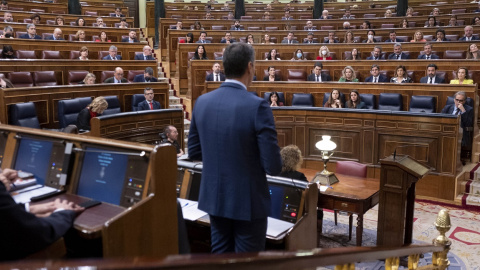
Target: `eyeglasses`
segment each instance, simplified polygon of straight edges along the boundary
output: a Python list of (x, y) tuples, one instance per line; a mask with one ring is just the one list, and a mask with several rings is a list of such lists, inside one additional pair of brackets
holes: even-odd
[(154, 95), (154, 93), (147, 93), (144, 95)]
[(460, 102), (465, 102), (465, 99), (455, 99), (455, 101)]
[(116, 75), (121, 76), (125, 75), (123, 74), (125, 73), (116, 73)]

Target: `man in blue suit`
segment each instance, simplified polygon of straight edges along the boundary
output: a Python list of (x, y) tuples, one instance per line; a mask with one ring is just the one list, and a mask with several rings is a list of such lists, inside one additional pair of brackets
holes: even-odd
[(149, 46), (147, 45), (143, 47), (143, 54), (136, 54), (134, 58), (134, 60), (155, 60), (155, 59), (152, 55), (152, 48)]
[(153, 76), (153, 70), (151, 67), (147, 67), (145, 70), (144, 74), (139, 74), (135, 76), (133, 82), (156, 82), (159, 80)]
[(152, 88), (148, 87), (144, 89), (144, 92), (145, 100), (139, 103), (138, 106), (138, 111), (145, 110), (156, 110), (161, 109), (161, 104), (157, 101), (154, 100), (154, 92)]
[(381, 74), (380, 73), (380, 68), (377, 64), (373, 64), (371, 67), (371, 72), (370, 72), (372, 76), (367, 77), (365, 80), (365, 82), (371, 82), (375, 83), (386, 82), (384, 83), (389, 82), (389, 79), (385, 76)]
[(45, 40), (64, 40), (62, 36), (62, 30), (59, 28), (55, 28), (53, 34), (53, 35), (46, 37)]
[(438, 55), (434, 54), (432, 54), (432, 45), (429, 43), (425, 43), (424, 46), (424, 54), (419, 55), (417, 59), (423, 59), (427, 60), (440, 59), (440, 57)]
[(434, 84), (438, 84), (445, 83), (445, 80), (442, 78), (436, 75), (436, 70), (439, 68), (436, 66), (437, 65), (432, 63), (427, 66), (427, 76), (423, 77), (420, 79), (420, 83)]
[(109, 49), (109, 55), (106, 56), (101, 59), (104, 60), (122, 60), (122, 57), (119, 55), (117, 55), (118, 50), (117, 47), (112, 45)]
[(475, 36), (473, 36), (473, 27), (469, 25), (467, 25), (466, 27), (465, 25), (464, 31), (465, 35), (458, 40), (461, 41), (474, 41), (479, 39)]
[(410, 56), (402, 52), (402, 45), (399, 43), (395, 43), (394, 46), (394, 52), (388, 56), (388, 59), (393, 60), (399, 60), (410, 59)]
[(227, 80), (219, 88), (198, 98), (193, 110), (188, 142), (188, 154), (191, 159), (204, 161), (201, 181), (198, 208), (210, 214), (212, 253), (239, 252), (257, 252), (265, 249), (267, 221), (270, 209), (270, 199), (266, 175), (277, 175), (281, 170), (282, 165), (272, 111), (267, 101), (249, 93), (247, 89), (252, 80), (254, 72), (255, 52), (250, 45), (243, 43), (234, 43), (226, 48), (223, 57), (223, 64)]
[(38, 35), (36, 33), (36, 28), (35, 24), (29, 23), (31, 24), (27, 24), (26, 30), (27, 28), (27, 34), (20, 35), (19, 38), (24, 39), (43, 39)]

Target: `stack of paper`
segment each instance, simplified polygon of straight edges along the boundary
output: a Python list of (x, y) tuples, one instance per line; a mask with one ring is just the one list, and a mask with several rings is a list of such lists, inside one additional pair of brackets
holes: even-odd
[(268, 236), (276, 238), (277, 237), (288, 230), (294, 226), (294, 224), (289, 222), (284, 221), (279, 219), (268, 217), (267, 237)]
[(207, 213), (198, 209), (198, 202), (184, 199), (178, 198), (182, 208), (182, 211), (184, 219), (194, 221), (206, 215), (207, 215)]

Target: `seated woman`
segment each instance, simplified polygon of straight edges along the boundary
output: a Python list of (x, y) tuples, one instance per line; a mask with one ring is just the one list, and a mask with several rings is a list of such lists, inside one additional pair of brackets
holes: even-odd
[(350, 56), (349, 56), (344, 60), (361, 60), (360, 54), (362, 54), (355, 48), (353, 48), (351, 52)]
[(457, 79), (452, 80), (451, 79), (450, 84), (473, 84), (473, 80), (469, 78), (468, 69), (465, 67), (459, 67), (456, 74), (457, 75)]
[(121, 17), (123, 18), (120, 18), (120, 26), (119, 24), (118, 28), (128, 28), (128, 24), (125, 17)]
[(78, 30), (74, 37), (74, 40), (77, 41), (87, 41), (85, 40), (86, 34), (85, 36), (85, 31), (81, 30)]
[(248, 44), (254, 44), (255, 42), (254, 43), (254, 38), (252, 34), (248, 34), (246, 38), (247, 45)]
[(438, 24), (436, 20), (436, 17), (434, 16), (429, 16), (425, 24), (425, 27), (428, 28), (433, 28), (438, 26)]
[(15, 59), (18, 57), (15, 54), (15, 53), (12, 46), (10, 45), (4, 45), (2, 51), (2, 58), (7, 59)]
[(327, 101), (324, 105), (324, 107), (329, 108), (342, 108), (344, 107), (340, 99), (340, 94), (339, 90), (335, 89), (333, 89)]
[(100, 115), (108, 108), (108, 104), (104, 97), (101, 96), (96, 98), (91, 103), (78, 114), (77, 121), (76, 125), (79, 130), (90, 130), (91, 128), (90, 120), (94, 117), (96, 117)]
[(279, 97), (277, 92), (273, 91), (274, 92), (271, 92), (269, 99), (270, 106), (273, 107), (284, 106), (283, 102), (281, 102), (279, 101)]
[(480, 53), (476, 44), (474, 43), (473, 43), (467, 48), (467, 52), (466, 59), (476, 59), (476, 60), (480, 59)]
[(407, 19), (402, 19), (401, 24), (400, 22), (399, 28), (409, 28), (409, 23)]
[(410, 8), (407, 8), (406, 15), (408, 17), (412, 17), (414, 13), (414, 11), (412, 7), (408, 7)]
[(417, 30), (414, 35), (413, 40), (412, 38), (411, 42), (426, 42), (426, 39), (425, 41), (424, 36), (422, 32)]
[(270, 38), (269, 34), (265, 34), (264, 37), (264, 42), (261, 44), (273, 44), (275, 43), (271, 41)]
[(279, 175), (281, 177), (290, 178), (294, 179), (309, 182), (303, 173), (296, 171), (302, 166), (303, 160), (302, 154), (299, 148), (295, 145), (289, 145), (282, 148), (280, 152), (282, 160), (282, 169)]
[(281, 60), (277, 53), (277, 50), (275, 49), (271, 49), (269, 53), (268, 52), (266, 59), (264, 60)]
[(450, 18), (448, 26), (458, 26), (457, 19), (456, 15), (452, 15)]
[(100, 39), (96, 39), (95, 42), (111, 42), (111, 40), (109, 40), (105, 31), (101, 31), (99, 38)]
[(386, 18), (392, 17), (393, 15), (393, 14), (392, 10), (388, 9), (387, 9), (384, 15)]
[(84, 47), (81, 47), (80, 52), (79, 60), (88, 60), (88, 48), (86, 46), (82, 46)]
[(374, 43), (376, 42), (374, 38), (375, 34), (375, 31), (373, 30), (368, 30), (367, 33), (367, 39), (362, 42), (365, 43)]
[(190, 32), (186, 34), (185, 39), (181, 39), (180, 38), (179, 43), (194, 43), (193, 40), (194, 40), (194, 36), (193, 33)]
[(340, 79), (339, 78), (339, 82), (358, 82), (358, 80), (356, 77), (354, 69), (350, 66), (346, 66), (342, 71), (342, 75)]
[(450, 41), (445, 37), (446, 35), (445, 30), (440, 28), (436, 30), (435, 39), (433, 40), (437, 42)]
[(345, 32), (344, 39), (343, 43), (355, 43), (354, 37), (352, 32), (353, 31), (349, 30)]
[(268, 69), (268, 75), (263, 78), (263, 81), (271, 81), (269, 82), (277, 81), (281, 81), (281, 78), (275, 74), (275, 67), (273, 66), (269, 66)]
[(191, 59), (192, 60), (208, 60), (208, 57), (205, 55), (207, 54), (203, 45), (198, 45), (194, 55)]
[(77, 19), (75, 23), (76, 26), (85, 26), (85, 22), (84, 18), (80, 17), (78, 18)]
[(402, 65), (398, 65), (400, 66), (397, 66), (394, 75), (395, 76), (391, 78), (390, 82), (395, 83), (410, 83), (412, 82), (411, 78), (408, 77), (406, 67)]
[(96, 80), (96, 76), (92, 73), (88, 73), (82, 81), (77, 84), (81, 84), (90, 85), (97, 83), (94, 81)]
[(305, 60), (303, 52), (301, 49), (297, 49), (293, 54), (293, 58), (290, 60)]
[(62, 16), (57, 16), (55, 19), (55, 24), (59, 26), (63, 26), (65, 23), (64, 17)]
[(362, 101), (359, 93), (358, 90), (351, 90), (350, 93), (350, 101), (349, 99), (346, 103), (346, 108), (357, 109), (367, 109), (366, 104)]
[(205, 30), (200, 21), (195, 21), (194, 24), (193, 30)]
[(472, 25), (478, 25), (476, 26), (480, 25), (480, 18), (479, 16), (475, 16), (472, 20)]
[(319, 50), (319, 56), (315, 59), (318, 60), (332, 60), (332, 58), (330, 54), (330, 52), (327, 46), (321, 46)]

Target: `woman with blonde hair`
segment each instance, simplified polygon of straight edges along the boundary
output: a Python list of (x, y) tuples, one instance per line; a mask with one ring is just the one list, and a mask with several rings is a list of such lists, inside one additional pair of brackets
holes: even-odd
[(308, 182), (308, 181), (304, 174), (298, 171), (303, 163), (303, 159), (302, 154), (299, 148), (295, 145), (288, 145), (281, 149), (280, 153), (282, 160), (282, 169), (279, 175), (281, 177), (290, 178)]
[(96, 83), (96, 76), (92, 73), (88, 73), (82, 81), (77, 84), (80, 84), (91, 85)]
[(424, 38), (423, 32), (422, 32), (418, 30), (417, 30), (414, 35), (413, 38), (414, 39), (410, 41), (413, 42), (426, 42), (426, 40)]
[(319, 56), (315, 59), (318, 60), (332, 60), (332, 57), (330, 56), (330, 52), (327, 46), (321, 46), (319, 50)]
[(85, 38), (86, 37), (85, 32), (84, 30), (78, 30), (74, 37), (75, 41), (86, 41)]
[(480, 59), (480, 54), (478, 48), (478, 46), (474, 43), (471, 43), (467, 49), (467, 52), (466, 59), (473, 59), (477, 60)]
[(100, 115), (108, 108), (108, 104), (104, 97), (100, 96), (100, 97), (95, 98), (92, 102), (78, 114), (77, 121), (77, 128), (80, 130), (89, 130), (91, 129), (91, 125), (90, 123), (91, 119)]
[(339, 78), (339, 82), (358, 82), (358, 80), (356, 77), (354, 69), (350, 66), (346, 66), (342, 71), (342, 75), (340, 79)]

